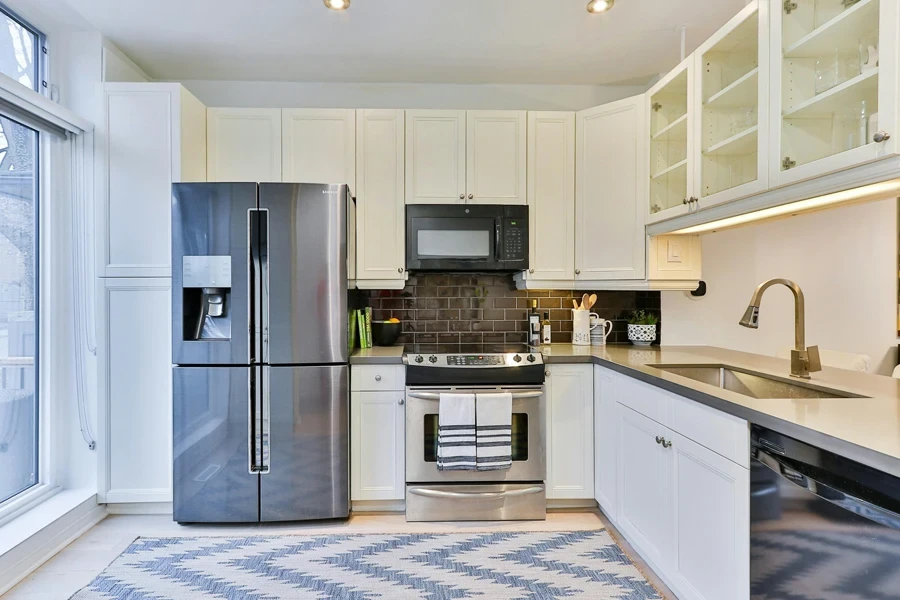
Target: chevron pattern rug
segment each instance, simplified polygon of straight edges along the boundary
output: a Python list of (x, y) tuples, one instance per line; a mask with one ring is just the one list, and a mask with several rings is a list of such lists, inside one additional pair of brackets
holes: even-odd
[(355, 535), (255, 537), (245, 538), (139, 538), (88, 586), (74, 595), (71, 600), (191, 600), (195, 599), (262, 600), (296, 599), (399, 600), (438, 600), (462, 598), (501, 600), (589, 599), (594, 600), (662, 600), (605, 530), (576, 532)]

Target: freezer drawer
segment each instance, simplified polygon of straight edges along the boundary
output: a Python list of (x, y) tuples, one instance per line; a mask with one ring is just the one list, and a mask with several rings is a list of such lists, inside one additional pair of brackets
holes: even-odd
[(335, 366), (285, 367), (264, 367), (268, 426), (268, 472), (260, 475), (260, 521), (287, 521), (349, 517), (349, 366)]
[(173, 371), (173, 448), (174, 519), (179, 522), (257, 522), (259, 518), (259, 475), (250, 472), (250, 413), (249, 408), (251, 367), (175, 367)]

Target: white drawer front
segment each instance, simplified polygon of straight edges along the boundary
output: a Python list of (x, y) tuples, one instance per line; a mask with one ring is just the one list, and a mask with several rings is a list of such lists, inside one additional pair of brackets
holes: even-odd
[(670, 428), (687, 438), (748, 469), (750, 449), (749, 428), (747, 421), (686, 398), (674, 396), (673, 422)]
[(393, 365), (353, 365), (351, 369), (351, 391), (399, 391), (405, 388), (405, 367)]
[(620, 377), (616, 397), (618, 402), (651, 419), (668, 427), (671, 423), (673, 396), (658, 388), (629, 377)]

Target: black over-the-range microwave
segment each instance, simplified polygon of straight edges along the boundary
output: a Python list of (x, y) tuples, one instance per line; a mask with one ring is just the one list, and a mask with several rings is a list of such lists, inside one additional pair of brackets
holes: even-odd
[(528, 270), (529, 265), (529, 250), (528, 207), (507, 205), (422, 205), (406, 205), (406, 266), (408, 271), (505, 272)]

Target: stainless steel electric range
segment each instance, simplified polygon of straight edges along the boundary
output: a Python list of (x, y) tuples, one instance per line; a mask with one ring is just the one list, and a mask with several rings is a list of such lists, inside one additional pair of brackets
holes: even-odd
[[(501, 354), (409, 354), (404, 358), (407, 365), (406, 412), (406, 517), (408, 521), (542, 520), (546, 518), (546, 478), (545, 365), (541, 353), (519, 353)], [(512, 468), (504, 471), (439, 471), (437, 465), (439, 394), (449, 392), (510, 392), (512, 396)]]

